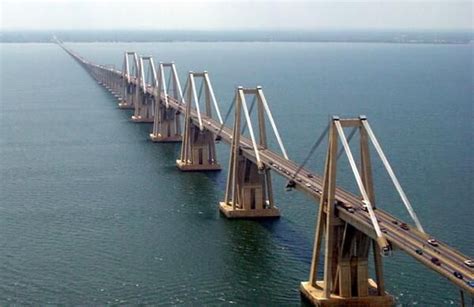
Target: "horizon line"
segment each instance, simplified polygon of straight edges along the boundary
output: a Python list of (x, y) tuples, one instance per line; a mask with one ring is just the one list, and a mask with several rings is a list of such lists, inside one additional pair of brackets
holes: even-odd
[(8, 28), (4, 29), (0, 28), (0, 32), (39, 32), (62, 31), (71, 32), (76, 31), (91, 32), (104, 31), (102, 32), (115, 31), (137, 31), (160, 32), (293, 32), (297, 31), (302, 32), (307, 32), (311, 33), (327, 31), (371, 31), (375, 32), (386, 31), (403, 31), (407, 32), (426, 31), (461, 31), (474, 32), (474, 28), (394, 28), (342, 28), (329, 27), (325, 28), (314, 29), (296, 28), (288, 28), (284, 29), (272, 28), (265, 28), (261, 29), (253, 28), (243, 28), (221, 29), (156, 29), (148, 28), (150, 29), (142, 28), (108, 28), (86, 29), (77, 28), (75, 29), (56, 29), (52, 28), (48, 29), (20, 28)]

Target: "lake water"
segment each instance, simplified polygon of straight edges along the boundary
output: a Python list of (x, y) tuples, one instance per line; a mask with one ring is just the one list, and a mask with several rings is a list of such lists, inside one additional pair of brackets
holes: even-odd
[[(0, 44), (1, 57), (0, 180), (0, 304), (142, 304), (279, 305), (300, 305), (299, 283), (308, 279), (316, 215), (318, 205), (300, 192), (284, 192), (285, 181), (274, 175), (275, 198), (282, 217), (275, 221), (230, 221), (218, 214), (218, 203), (223, 197), (227, 168), (219, 173), (181, 173), (175, 166), (180, 144), (154, 144), (148, 141), (149, 125), (130, 123), (130, 112), (117, 109), (115, 99), (94, 81), (70, 56), (54, 44)], [(175, 61), (183, 85), (188, 71), (208, 70), (223, 113), (230, 104), (236, 86), (262, 86), (291, 159), (301, 162), (328, 122), (329, 115), (352, 116), (366, 114), (426, 230), (471, 257), (474, 253), (472, 204), (473, 176), (473, 78), (472, 45), (419, 45), (363, 43), (218, 43), (175, 42), (171, 43), (67, 43), (69, 47), (92, 61), (121, 67), (123, 51), (127, 50), (154, 56), (156, 61)], [(403, 305), (442, 306), (459, 303), (459, 292), (446, 280), (400, 252), (384, 259), (386, 284), (389, 292)], [(408, 216), (375, 155), (374, 172), (378, 206), (408, 221)], [(355, 180), (347, 170), (347, 160), (340, 158), (339, 184), (353, 190)], [(318, 149), (307, 165), (321, 174), (326, 145)], [(227, 166), (229, 152), (227, 144), (218, 144), (218, 158), (222, 166)]]

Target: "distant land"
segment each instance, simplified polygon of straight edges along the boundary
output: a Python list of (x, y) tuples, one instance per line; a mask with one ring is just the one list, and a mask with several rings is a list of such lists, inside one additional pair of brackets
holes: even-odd
[(0, 31), (0, 42), (16, 43), (25, 42), (51, 42), (53, 35), (65, 42), (165, 42), (184, 41), (207, 42), (369, 42), (402, 43), (455, 44), (466, 44), (474, 41), (474, 31), (470, 30), (459, 31), (433, 30), (420, 31), (392, 30), (377, 31), (371, 30), (357, 30), (293, 31), (176, 31), (140, 30), (113, 30), (81, 31), (77, 30), (63, 31), (48, 30), (50, 31)]

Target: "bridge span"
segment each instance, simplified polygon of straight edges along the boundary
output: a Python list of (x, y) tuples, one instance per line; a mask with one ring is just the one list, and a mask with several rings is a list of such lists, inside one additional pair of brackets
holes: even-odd
[[(131, 121), (154, 123), (150, 139), (155, 142), (182, 142), (181, 154), (177, 161), (177, 167), (184, 171), (213, 171), (220, 170), (215, 151), (215, 141), (221, 141), (231, 146), (225, 197), (219, 205), (221, 211), (227, 218), (270, 218), (279, 216), (279, 209), (274, 205), (271, 178), (272, 172), (288, 179), (288, 188), (294, 188), (305, 193), (320, 204), (309, 281), (301, 283), (300, 292), (312, 303), (323, 306), (393, 306), (393, 298), (385, 290), (382, 259), (397, 250), (404, 252), (427, 268), (440, 274), (460, 289), (461, 305), (465, 303), (465, 292), (473, 301), (474, 293), (474, 264), (470, 258), (425, 232), (412, 208), (365, 117), (341, 119), (335, 116), (331, 119), (326, 132), (329, 140), (324, 174), (319, 175), (289, 159), (280, 137), (268, 104), (260, 87), (250, 89), (239, 87), (235, 90), (233, 127), (226, 126), (219, 109), (207, 72), (189, 72), (186, 85), (182, 89), (174, 63), (159, 63), (158, 69), (151, 57), (141, 57), (133, 52), (125, 52), (122, 71), (90, 62), (58, 42), (60, 46), (90, 73), (96, 80), (119, 99), (119, 108), (135, 110)], [(384, 211), (379, 203), (376, 208), (371, 170), (371, 160), (368, 147), (370, 142), (374, 145), (415, 225), (411, 225)], [(338, 144), (342, 145), (341, 151), (346, 153), (361, 195), (353, 194), (335, 185), (338, 153)], [(356, 162), (349, 148), (344, 128), (351, 128), (360, 134), (360, 161)], [(269, 122), (279, 144), (280, 154), (267, 147), (265, 117)], [(257, 107), (258, 129), (254, 130), (250, 117), (254, 104), (249, 107), (246, 99), (249, 95), (253, 97)], [(375, 280), (369, 279), (368, 266), (369, 253), (373, 255), (375, 267)], [(324, 278), (318, 282), (317, 274), (320, 263), (324, 266)], [(203, 82), (198, 96), (196, 83), (199, 78)], [(321, 249), (324, 245), (324, 259), (320, 262)], [(246, 128), (251, 136), (242, 134)], [(184, 117), (184, 132), (180, 122)], [(205, 98), (201, 99), (202, 88)], [(151, 76), (147, 80), (146, 71)]]

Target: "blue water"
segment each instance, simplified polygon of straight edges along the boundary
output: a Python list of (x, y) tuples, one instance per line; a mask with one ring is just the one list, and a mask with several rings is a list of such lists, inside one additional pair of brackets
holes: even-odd
[[(115, 100), (60, 48), (52, 44), (0, 44), (1, 59), (0, 178), (0, 304), (180, 304), (300, 305), (299, 282), (307, 280), (312, 250), (317, 204), (299, 192), (284, 192), (285, 181), (274, 175), (275, 198), (283, 217), (273, 222), (229, 221), (218, 214), (217, 205), (223, 196), (227, 168), (217, 174), (181, 173), (174, 167), (180, 144), (153, 144), (147, 140), (150, 127), (129, 122), (130, 113), (117, 109)], [(349, 116), (366, 114), (426, 230), (471, 257), (474, 253), (472, 204), (473, 176), (473, 78), (472, 45), (417, 45), (365, 43), (176, 43), (68, 43), (69, 47), (92, 61), (121, 67), (123, 50), (133, 50), (145, 55), (153, 55), (157, 61), (175, 61), (183, 84), (188, 71), (208, 70), (223, 111), (227, 110), (236, 86), (262, 85), (290, 157), (297, 161), (302, 161), (332, 115)], [(402, 305), (442, 306), (459, 303), (458, 291), (444, 279), (415, 262), (401, 252), (384, 260), (387, 289)], [(373, 161), (378, 206), (404, 219), (408, 217), (380, 163)], [(347, 160), (340, 158), (339, 184), (354, 191), (354, 180), (347, 171)], [(323, 145), (308, 163), (308, 167), (321, 173), (325, 150)], [(228, 165), (228, 146), (220, 143), (217, 155), (222, 166)]]

